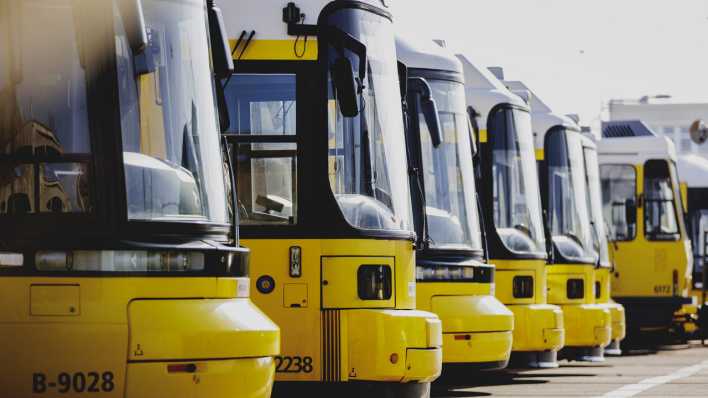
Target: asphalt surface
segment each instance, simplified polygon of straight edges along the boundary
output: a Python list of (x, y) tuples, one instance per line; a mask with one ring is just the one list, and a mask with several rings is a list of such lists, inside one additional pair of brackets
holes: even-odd
[(682, 397), (686, 398), (701, 397), (708, 398), (708, 347), (704, 347), (696, 342), (678, 349), (674, 347), (667, 347), (654, 353), (635, 354), (618, 357), (608, 357), (604, 363), (589, 363), (560, 361), (560, 368), (531, 370), (511, 369), (501, 372), (477, 374), (467, 382), (456, 381), (454, 386), (434, 386), (433, 397), (443, 398), (478, 397), (492, 396), (501, 397), (614, 397), (618, 398), (633, 397)]

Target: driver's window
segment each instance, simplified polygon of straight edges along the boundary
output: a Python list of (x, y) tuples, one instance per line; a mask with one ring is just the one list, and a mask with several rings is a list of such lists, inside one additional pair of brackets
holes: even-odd
[(603, 216), (609, 227), (608, 231), (610, 240), (615, 241), (622, 241), (633, 240), (636, 234), (636, 221), (629, 212), (636, 213), (636, 172), (634, 167), (630, 165), (600, 165), (600, 175), (602, 191), (602, 196)]
[(234, 74), (230, 80), (226, 90), (226, 95), (231, 123), (229, 131), (231, 135), (231, 155), (234, 162), (238, 191), (240, 217), (242, 225), (295, 224), (297, 215), (297, 168), (296, 117), (297, 112), (296, 89), (296, 76), (291, 74)]

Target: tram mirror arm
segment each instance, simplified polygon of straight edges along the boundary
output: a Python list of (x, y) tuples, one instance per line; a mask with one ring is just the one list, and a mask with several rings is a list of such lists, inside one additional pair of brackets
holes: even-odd
[(135, 55), (142, 53), (148, 45), (148, 38), (146, 25), (143, 11), (142, 0), (125, 0), (120, 2), (119, 2), (121, 14), (130, 46)]
[(230, 77), (234, 70), (234, 65), (231, 52), (222, 12), (219, 7), (215, 6), (213, 0), (207, 0), (208, 10), (209, 31), (212, 47), (212, 57), (214, 68), (214, 72), (217, 79), (224, 79)]
[(439, 147), (443, 141), (438, 109), (435, 101), (432, 95), (432, 91), (428, 83), (424, 79), (417, 77), (409, 78), (409, 85), (417, 90), (420, 94), (420, 110), (426, 122), (432, 143), (435, 148)]
[(332, 67), (332, 76), (336, 90), (336, 95), (340, 110), (343, 116), (348, 117), (356, 117), (360, 111), (358, 101), (357, 84), (353, 74), (351, 61), (347, 58), (341, 55), (334, 63)]

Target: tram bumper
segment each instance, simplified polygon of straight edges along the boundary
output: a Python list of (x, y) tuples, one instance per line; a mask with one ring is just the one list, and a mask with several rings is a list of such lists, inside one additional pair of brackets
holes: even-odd
[(609, 309), (597, 304), (575, 304), (573, 305), (561, 305), (564, 315), (566, 334), (566, 347), (584, 348), (597, 347), (604, 347), (610, 343), (612, 332), (612, 318)]
[(134, 300), (129, 306), (130, 335), (125, 396), (129, 398), (141, 397), (152, 398), (182, 396), (205, 397), (230, 397), (265, 398), (270, 396), (274, 374), (274, 356), (280, 352), (280, 333), (278, 327), (247, 298), (231, 299), (143, 300)]
[(348, 348), (347, 353), (348, 359), (347, 374), (346, 378), (351, 381), (394, 382), (412, 382), (425, 383), (434, 381), (441, 373), (442, 355), (442, 329), (440, 319), (432, 313), (415, 310), (356, 310), (342, 310), (346, 324), (341, 327), (347, 333), (342, 338)]
[(452, 295), (450, 296), (433, 296), (431, 300), (431, 310), (441, 317), (443, 332), (443, 361), (446, 367), (454, 366), (475, 369), (499, 369), (507, 366), (509, 359), (513, 340), (514, 314), (492, 295)]
[(548, 304), (530, 304), (526, 305), (509, 305), (508, 307), (514, 314), (515, 321), (513, 351), (522, 351), (526, 352), (531, 351), (556, 351), (563, 347), (565, 340), (565, 334), (563, 312), (559, 306)]

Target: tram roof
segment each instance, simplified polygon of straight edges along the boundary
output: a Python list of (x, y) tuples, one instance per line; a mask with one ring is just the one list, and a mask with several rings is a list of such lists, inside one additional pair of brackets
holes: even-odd
[(477, 65), (466, 56), (458, 53), (457, 57), (460, 61), (464, 71), (466, 98), (468, 105), (472, 107), (481, 117), (482, 125), (486, 128), (488, 116), (491, 110), (496, 106), (500, 104), (508, 104), (517, 106), (528, 109), (526, 102), (519, 96), (513, 93), (505, 86), (503, 82), (495, 77), (487, 68)]
[(601, 163), (622, 163), (641, 164), (650, 159), (669, 159), (676, 162), (676, 151), (673, 142), (666, 137), (658, 136), (642, 122), (637, 120), (628, 120), (626, 121), (619, 121), (603, 122), (603, 131), (602, 138), (598, 142), (598, 150)]
[(432, 40), (417, 40), (408, 36), (396, 35), (396, 48), (398, 60), (407, 66), (407, 68), (424, 69), (439, 71), (453, 72), (462, 75), (463, 71), (461, 63), (450, 50), (438, 44)]
[(679, 179), (682, 183), (686, 183), (689, 188), (708, 188), (708, 159), (698, 155), (690, 154), (678, 156), (678, 163), (677, 161)]

